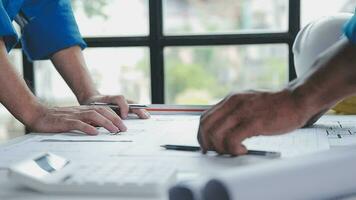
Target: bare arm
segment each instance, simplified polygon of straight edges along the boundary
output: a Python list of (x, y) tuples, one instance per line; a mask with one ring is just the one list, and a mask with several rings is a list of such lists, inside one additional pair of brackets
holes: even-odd
[[(62, 76), (65, 80), (76, 96), (79, 103), (83, 105), (95, 102), (113, 103), (119, 105), (120, 109), (120, 113), (121, 117), (126, 118), (128, 114), (129, 110), (128, 103), (131, 103), (131, 101), (126, 101), (123, 95), (110, 96), (106, 95), (102, 95), (97, 91), (95, 87), (88, 71), (86, 65), (81, 49), (77, 45), (60, 51), (54, 54), (51, 59), (57, 70)], [(136, 113), (139, 117), (145, 119), (149, 117), (148, 113), (143, 110), (136, 109), (131, 111)]]
[(324, 54), (320, 56), (314, 67), (302, 78), (300, 78), (293, 82), (286, 88), (278, 92), (254, 92), (239, 94), (234, 94), (225, 98), (225, 99), (208, 111), (202, 116), (198, 134), (198, 140), (204, 152), (208, 150), (214, 150), (220, 153), (228, 153), (234, 155), (244, 154), (247, 150), (242, 143), (243, 140), (250, 137), (260, 135), (270, 135), (281, 134), (302, 127), (312, 118), (320, 113), (324, 110), (329, 108), (344, 98), (356, 93), (356, 46), (349, 43), (347, 39), (343, 39), (327, 50)]
[(95, 125), (104, 127), (111, 132), (125, 131), (126, 127), (122, 123), (118, 116), (109, 109), (100, 107), (86, 106), (77, 107), (55, 108), (49, 108), (40, 103), (28, 88), (24, 81), (14, 69), (8, 58), (6, 48), (2, 39), (0, 39), (0, 101), (16, 118), (33, 131), (40, 132), (63, 132), (73, 130), (79, 130), (89, 134), (98, 134)]
[(79, 103), (84, 105), (88, 99), (92, 96), (99, 95), (99, 93), (96, 89), (87, 69), (80, 47), (76, 46), (66, 49), (62, 50), (54, 54), (51, 59), (57, 70), (65, 80), (76, 96)]
[(8, 58), (7, 51), (4, 43), (2, 39), (0, 39), (0, 102), (20, 121), (26, 125), (29, 125), (33, 123), (35, 117), (33, 114), (41, 113), (44, 108), (37, 100), (28, 88), (24, 81), (14, 69)]
[(346, 97), (356, 93), (356, 46), (348, 42), (349, 41), (345, 38), (334, 45), (321, 55), (315, 64), (316, 67), (310, 71), (302, 78), (292, 83), (289, 87), (294, 93), (302, 98), (309, 107), (310, 110), (319, 110), (331, 107), (339, 101)]

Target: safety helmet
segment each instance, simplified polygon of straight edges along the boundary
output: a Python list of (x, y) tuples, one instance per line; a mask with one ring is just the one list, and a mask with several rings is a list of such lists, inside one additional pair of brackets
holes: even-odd
[[(316, 61), (321, 53), (322, 53), (334, 44), (344, 37), (343, 32), (343, 26), (353, 15), (349, 13), (341, 13), (331, 16), (323, 17), (309, 24), (302, 29), (298, 34), (294, 43), (293, 48), (294, 59), (295, 69), (298, 77), (300, 77), (310, 69)], [(345, 99), (337, 104), (333, 109), (337, 112), (348, 114), (356, 114), (356, 95)]]

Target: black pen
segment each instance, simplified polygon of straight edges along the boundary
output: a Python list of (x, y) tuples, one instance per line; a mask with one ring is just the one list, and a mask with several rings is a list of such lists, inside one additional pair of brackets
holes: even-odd
[[(112, 109), (119, 109), (119, 106), (117, 104), (113, 104), (98, 102), (93, 102), (95, 103), (90, 103), (90, 105), (103, 106), (107, 106), (111, 108)], [(144, 109), (149, 107), (147, 105), (139, 104), (129, 104), (129, 108), (132, 109)]]
[(201, 149), (201, 148), (197, 146), (193, 146), (177, 145), (162, 145), (160, 146), (168, 150), (172, 150), (185, 151), (200, 151)]
[[(176, 145), (162, 145), (160, 146), (168, 150), (188, 151), (200, 151), (201, 149), (200, 147), (196, 146), (177, 145)], [(252, 150), (248, 150), (247, 154), (245, 155), (252, 155), (263, 156), (276, 158), (281, 156), (281, 153), (279, 152), (268, 151)]]

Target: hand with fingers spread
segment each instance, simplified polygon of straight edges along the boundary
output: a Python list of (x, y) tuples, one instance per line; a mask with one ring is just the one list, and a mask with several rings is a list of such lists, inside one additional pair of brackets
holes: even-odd
[(30, 121), (27, 126), (31, 131), (40, 132), (49, 132), (53, 133), (62, 132), (68, 132), (74, 130), (78, 130), (83, 132), (89, 135), (94, 135), (98, 134), (98, 130), (94, 127), (98, 126), (103, 127), (112, 133), (117, 133), (121, 131), (126, 131), (127, 129), (120, 117), (114, 112), (109, 108), (101, 106), (78, 106), (74, 107), (51, 108), (41, 107), (35, 116), (33, 114), (33, 120)]
[(115, 104), (119, 106), (119, 113), (118, 113), (121, 117), (121, 118), (125, 119), (128, 117), (128, 113), (131, 112), (135, 114), (141, 119), (146, 119), (150, 118), (150, 116), (148, 112), (146, 110), (142, 109), (129, 109), (129, 103), (133, 103), (132, 101), (128, 100), (126, 100), (124, 96), (120, 95), (112, 95), (114, 96), (106, 95), (95, 95), (91, 97), (83, 102), (83, 103), (88, 105), (91, 103), (98, 102), (111, 104)]
[(239, 155), (244, 154), (248, 151), (242, 143), (243, 140), (250, 137), (260, 135), (271, 135), (284, 133), (304, 125), (312, 113), (310, 112), (298, 102), (296, 97), (289, 91), (285, 91), (273, 93), (259, 92), (253, 92), (240, 94), (236, 94), (229, 96), (202, 115), (198, 135), (198, 140), (204, 152), (211, 150), (215, 151), (220, 154), (224, 154)]
[[(127, 127), (123, 123), (122, 118), (125, 119), (130, 111), (128, 105), (129, 101), (126, 101), (124, 97), (120, 95), (116, 96), (108, 96), (100, 95), (95, 86), (86, 67), (85, 61), (82, 53), (80, 47), (76, 46), (60, 50), (52, 55), (51, 59), (56, 68), (72, 90), (76, 96), (79, 103), (84, 106), (58, 108), (49, 108), (43, 105), (31, 92), (24, 81), (17, 73), (8, 58), (6, 47), (4, 41), (0, 37), (0, 103), (4, 105), (16, 118), (32, 131), (52, 133), (65, 132), (76, 130), (92, 135), (99, 134), (95, 126), (103, 127), (109, 131), (114, 133), (126, 131)], [(85, 105), (93, 102), (99, 102), (116, 104), (120, 107), (120, 111), (119, 115), (109, 108), (104, 106), (93, 106)], [(149, 118), (149, 114), (144, 110), (136, 109), (131, 111), (143, 119)]]
[(229, 96), (202, 115), (198, 135), (198, 140), (204, 152), (211, 150), (221, 153), (236, 155), (245, 154), (247, 150), (242, 141), (247, 138), (259, 135), (271, 135), (285, 133), (300, 127), (314, 123), (323, 113), (343, 99), (352, 95), (356, 94), (356, 69), (355, 65), (356, 61), (356, 46), (346, 38), (341, 38), (339, 41), (320, 54), (316, 61), (310, 69), (297, 79), (292, 82), (284, 89), (278, 92), (254, 92), (242, 94), (236, 94)]

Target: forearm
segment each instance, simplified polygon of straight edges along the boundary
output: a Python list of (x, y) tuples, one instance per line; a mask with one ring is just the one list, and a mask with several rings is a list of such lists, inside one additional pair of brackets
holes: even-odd
[(16, 118), (27, 126), (32, 124), (37, 115), (39, 115), (44, 108), (37, 100), (35, 96), (31, 92), (24, 81), (14, 69), (14, 68), (8, 59), (7, 54), (4, 43), (0, 40), (0, 95), (0, 101)]
[(290, 84), (289, 89), (293, 91), (293, 93), (302, 105), (308, 107), (305, 109), (314, 114), (331, 107), (339, 101), (346, 97), (356, 93), (356, 47), (348, 42), (346, 39), (343, 39), (321, 55), (312, 70), (308, 72), (305, 76)]
[(81, 50), (78, 46), (77, 46), (62, 50), (54, 54), (51, 59), (57, 70), (61, 75), (72, 90), (76, 96), (80, 104), (84, 104), (87, 99), (92, 96), (100, 94), (96, 89), (87, 69)]
[[(89, 104), (95, 102), (100, 102), (113, 104), (117, 104), (120, 108), (119, 114), (123, 118), (127, 118), (129, 110), (129, 106), (128, 103), (132, 103), (132, 101), (127, 101), (123, 95), (101, 95), (96, 89), (88, 71), (86, 67), (85, 61), (81, 49), (78, 47), (70, 47), (72, 48), (65, 49), (55, 53), (51, 59), (55, 66), (58, 71), (65, 80), (75, 94), (80, 104)], [(136, 114), (141, 118), (145, 119), (149, 118), (149, 114), (141, 109), (133, 109), (130, 111)]]

